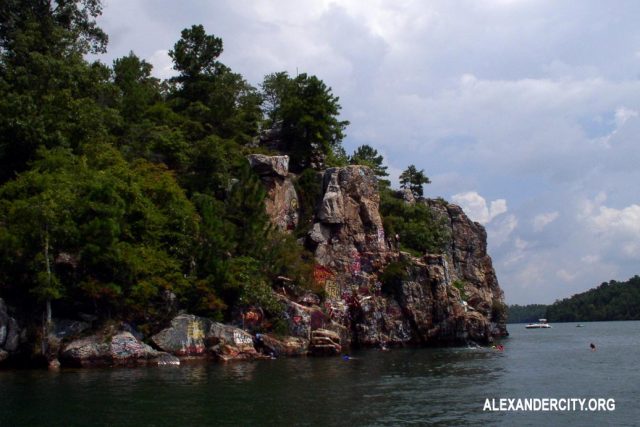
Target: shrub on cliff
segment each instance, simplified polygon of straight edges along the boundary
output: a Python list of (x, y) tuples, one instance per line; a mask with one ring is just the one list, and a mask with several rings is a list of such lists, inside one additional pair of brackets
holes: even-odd
[(392, 295), (396, 293), (399, 287), (401, 287), (404, 281), (408, 280), (408, 268), (410, 264), (407, 260), (402, 259), (400, 260), (391, 262), (385, 267), (384, 271), (380, 274), (379, 278), (382, 285), (382, 291), (388, 295)]
[(295, 187), (299, 202), (300, 211), (300, 215), (297, 228), (294, 233), (299, 237), (306, 236), (312, 225), (316, 208), (322, 197), (322, 177), (317, 171), (308, 168), (304, 170), (294, 182)]
[(450, 232), (444, 219), (437, 216), (423, 203), (417, 202), (412, 204), (406, 203), (398, 193), (391, 190), (383, 190), (381, 194), (380, 212), (382, 216), (386, 235), (391, 236), (398, 235), (400, 248), (409, 251), (414, 251), (417, 255), (427, 253), (441, 253), (446, 247), (450, 240)]

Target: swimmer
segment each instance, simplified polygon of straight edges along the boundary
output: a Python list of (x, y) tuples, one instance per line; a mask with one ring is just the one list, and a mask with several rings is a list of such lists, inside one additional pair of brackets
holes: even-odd
[(594, 343), (591, 343), (590, 345), (591, 351), (594, 351), (592, 352), (596, 351), (596, 347)]

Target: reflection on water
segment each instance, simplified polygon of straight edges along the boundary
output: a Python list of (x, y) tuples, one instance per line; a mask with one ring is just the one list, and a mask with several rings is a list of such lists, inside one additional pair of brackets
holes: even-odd
[[(640, 322), (592, 323), (577, 329), (572, 325), (557, 325), (551, 330), (532, 332), (513, 326), (504, 352), (481, 348), (431, 349), (404, 349), (385, 352), (373, 350), (354, 353), (354, 359), (347, 361), (337, 358), (303, 358), (220, 364), (192, 363), (177, 367), (106, 369), (71, 369), (58, 372), (36, 371), (0, 371), (0, 425), (143, 425), (162, 426), (185, 425), (386, 425), (438, 423), (461, 425), (536, 425), (633, 424), (637, 416), (635, 408), (640, 395), (634, 376), (627, 374), (640, 368), (640, 359), (636, 356), (640, 338)], [(485, 399), (507, 397), (615, 397), (616, 413), (597, 414), (563, 413), (491, 413), (482, 411)], [(598, 352), (590, 352), (587, 347), (590, 342), (598, 343)]]

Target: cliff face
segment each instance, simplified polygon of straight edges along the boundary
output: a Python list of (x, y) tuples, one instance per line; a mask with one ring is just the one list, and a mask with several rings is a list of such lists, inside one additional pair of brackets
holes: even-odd
[[(406, 201), (409, 203), (424, 203), (450, 227), (451, 240), (449, 247), (441, 253), (414, 257), (396, 250), (394, 241), (386, 237), (379, 211), (379, 198), (377, 180), (369, 168), (360, 166), (326, 169), (323, 179), (322, 199), (316, 207), (313, 224), (304, 243), (313, 250), (315, 258), (314, 279), (325, 291), (323, 307), (308, 307), (322, 313), (313, 325), (310, 316), (294, 316), (299, 321), (290, 323), (292, 335), (308, 338), (314, 329), (325, 328), (337, 332), (342, 338), (342, 344), (354, 344), (364, 346), (418, 344), (428, 345), (459, 344), (471, 341), (487, 343), (495, 336), (506, 335), (503, 295), (486, 249), (486, 232), (480, 224), (470, 221), (458, 206), (431, 200)], [(383, 284), (385, 269), (393, 269), (397, 277), (391, 285)], [(288, 303), (300, 306), (313, 304), (297, 301)], [(278, 223), (280, 217), (272, 215), (273, 223)], [(267, 178), (264, 185), (271, 185)], [(284, 181), (291, 179), (285, 174)]]
[[(177, 316), (166, 329), (151, 337), (145, 337), (129, 325), (122, 323), (94, 329), (90, 323), (56, 318), (44, 346), (38, 329), (28, 334), (10, 314), (4, 302), (0, 298), (0, 364), (8, 358), (26, 358), (46, 360), (53, 369), (62, 363), (72, 366), (166, 364), (179, 364), (177, 357), (213, 358), (217, 360), (258, 359), (274, 355), (337, 354), (350, 346), (465, 344), (469, 342), (488, 343), (496, 336), (506, 335), (503, 295), (486, 248), (486, 232), (480, 224), (470, 221), (459, 207), (440, 200), (416, 200), (406, 193), (404, 203), (423, 203), (449, 228), (450, 242), (441, 253), (424, 254), (420, 258), (397, 250), (397, 239), (386, 236), (379, 210), (380, 199), (377, 180), (369, 168), (360, 166), (326, 169), (322, 178), (321, 197), (317, 201), (306, 238), (301, 241), (314, 255), (314, 279), (324, 294), (286, 292), (284, 285), (276, 294), (282, 305), (282, 318), (290, 336), (253, 333), (272, 330), (261, 313), (247, 311), (230, 326), (184, 313)], [(295, 228), (299, 220), (298, 196), (293, 183), (295, 176), (288, 172), (288, 156), (252, 155), (249, 161), (267, 189), (266, 210), (273, 224), (285, 232)]]
[(298, 200), (295, 188), (291, 180), (292, 176), (289, 172), (289, 156), (268, 156), (256, 154), (249, 156), (249, 162), (254, 171), (259, 174), (267, 192), (267, 196), (265, 202), (265, 209), (270, 218), (273, 225), (284, 231), (294, 230), (298, 223), (299, 214), (298, 209)]

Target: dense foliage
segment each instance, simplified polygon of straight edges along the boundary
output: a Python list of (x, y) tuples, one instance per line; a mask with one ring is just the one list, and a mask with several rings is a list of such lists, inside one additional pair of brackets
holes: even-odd
[(451, 241), (450, 231), (445, 218), (440, 217), (424, 203), (418, 202), (411, 204), (405, 202), (401, 193), (388, 189), (382, 189), (381, 194), (380, 212), (382, 216), (386, 235), (397, 237), (397, 243), (400, 248), (419, 255), (427, 252), (436, 253), (441, 253)]
[(640, 276), (637, 275), (624, 282), (618, 282), (613, 280), (609, 282), (604, 282), (596, 288), (590, 290), (556, 302), (547, 308), (546, 316), (549, 321), (561, 322), (590, 321), (635, 320), (640, 320)]
[(541, 318), (546, 318), (546, 312), (548, 305), (539, 304), (523, 305), (518, 305), (516, 304), (507, 306), (507, 311), (508, 321), (511, 323), (530, 323), (537, 322)]
[[(228, 316), (239, 306), (259, 305), (270, 315), (279, 311), (272, 288), (283, 276), (295, 286), (313, 288), (311, 255), (291, 236), (273, 229), (264, 211), (265, 188), (249, 167), (245, 155), (257, 151), (267, 152), (274, 147), (255, 147), (265, 130), (279, 129), (280, 145), (275, 148), (291, 156), (290, 168), (299, 173), (296, 183), (302, 211), (298, 236), (305, 235), (322, 192), (318, 168), (356, 163), (371, 166), (380, 179), (387, 176), (382, 157), (372, 147), (362, 146), (349, 158), (341, 145), (348, 122), (339, 118), (340, 101), (321, 79), (304, 73), (291, 78), (285, 71), (267, 75), (258, 89), (221, 62), (223, 41), (198, 24), (184, 30), (170, 52), (177, 75), (165, 81), (152, 77), (152, 66), (132, 52), (109, 65), (87, 61), (85, 54), (106, 52), (107, 36), (94, 21), (101, 12), (101, 0), (6, 0), (0, 3), (0, 295), (33, 317), (87, 313), (103, 318), (117, 317), (152, 326), (176, 307), (216, 318)], [(436, 250), (445, 238), (425, 205), (407, 206), (391, 192), (385, 182), (382, 207), (388, 234), (399, 234), (403, 247), (417, 251)], [(419, 176), (409, 183), (423, 186)]]
[[(101, 11), (100, 0), (55, 1), (7, 0), (0, 7), (0, 295), (28, 312), (93, 313), (102, 318), (116, 316), (142, 322), (156, 321), (175, 304), (194, 312), (220, 318), (239, 305), (261, 305), (267, 312), (278, 310), (270, 287), (279, 276), (291, 278), (298, 287), (311, 286), (311, 263), (308, 255), (292, 237), (273, 230), (264, 211), (265, 190), (245, 158), (252, 144), (275, 111), (262, 106), (266, 91), (259, 91), (218, 60), (223, 51), (223, 42), (197, 25), (184, 30), (170, 53), (178, 76), (164, 82), (152, 77), (152, 66), (132, 53), (114, 61), (112, 66), (86, 61), (84, 54), (105, 52), (107, 37), (94, 22)], [(338, 120), (339, 105), (329, 89), (318, 77), (306, 75), (287, 80), (294, 93), (282, 97), (278, 113), (296, 135), (321, 135), (300, 140), (296, 151), (305, 152), (319, 147), (339, 151), (345, 122)], [(293, 118), (298, 102), (303, 116)]]
[(339, 120), (338, 114), (340, 110), (339, 99), (331, 93), (331, 89), (317, 77), (301, 74), (292, 79), (285, 71), (266, 76), (262, 85), (265, 102), (265, 110), (269, 126), (279, 125), (282, 133), (282, 144), (279, 148), (291, 154), (292, 170), (300, 171), (308, 167), (317, 168), (325, 166), (340, 166), (346, 164), (347, 157), (341, 144), (348, 121)]

